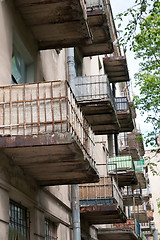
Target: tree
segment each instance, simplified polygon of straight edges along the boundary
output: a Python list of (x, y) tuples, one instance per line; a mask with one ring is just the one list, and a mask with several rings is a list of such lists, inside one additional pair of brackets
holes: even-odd
[(135, 58), (140, 60), (139, 71), (135, 75), (136, 84), (139, 88), (141, 94), (134, 97), (135, 107), (140, 110), (142, 115), (147, 112), (146, 122), (150, 122), (153, 126), (152, 131), (149, 132), (145, 142), (147, 146), (150, 145), (157, 148), (152, 151), (160, 151), (157, 142), (157, 137), (160, 133), (160, 68), (160, 8), (160, 4), (159, 0), (135, 0), (135, 5), (124, 12), (119, 14), (118, 19), (122, 21), (124, 17), (130, 15), (130, 19), (125, 29), (124, 36), (120, 40), (120, 44), (126, 47), (129, 42), (129, 48), (135, 52)]

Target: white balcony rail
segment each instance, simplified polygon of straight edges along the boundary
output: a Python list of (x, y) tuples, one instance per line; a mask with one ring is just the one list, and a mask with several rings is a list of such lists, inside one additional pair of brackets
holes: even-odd
[(75, 79), (75, 95), (78, 101), (84, 101), (109, 100), (107, 99), (111, 100), (112, 104), (115, 105), (115, 103), (111, 89), (109, 81), (107, 77), (107, 75), (95, 75), (91, 76), (77, 77)]

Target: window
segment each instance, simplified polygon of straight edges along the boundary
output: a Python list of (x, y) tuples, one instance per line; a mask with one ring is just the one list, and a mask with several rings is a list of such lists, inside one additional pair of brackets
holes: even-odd
[(9, 212), (9, 240), (29, 240), (30, 238), (30, 215), (27, 209), (28, 208), (26, 208), (20, 204), (11, 200), (10, 199)]
[(45, 219), (45, 240), (56, 240), (57, 238), (57, 228), (56, 224), (48, 219)]
[(12, 84), (22, 84), (27, 83), (34, 82), (34, 64), (32, 56), (31, 56), (26, 47), (23, 43), (18, 34), (14, 31), (13, 34), (13, 41), (12, 60)]
[(18, 51), (17, 51), (15, 47), (13, 50), (12, 57), (12, 84), (21, 84), (25, 83), (25, 72), (26, 68), (25, 63), (22, 57)]

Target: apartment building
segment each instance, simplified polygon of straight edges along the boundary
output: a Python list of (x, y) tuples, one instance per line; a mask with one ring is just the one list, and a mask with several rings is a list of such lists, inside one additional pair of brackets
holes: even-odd
[[(135, 114), (133, 103), (130, 98), (128, 84), (129, 78), (126, 57), (117, 44), (117, 35), (113, 20), (111, 6), (108, 0), (91, 1), (75, 0), (54, 1), (36, 0), (7, 0), (0, 2), (0, 46), (1, 50), (0, 59), (0, 154), (0, 240), (7, 240), (39, 240), (43, 239), (78, 240), (80, 235), (75, 238), (78, 229), (77, 222), (81, 224), (81, 239), (134, 239), (145, 239), (151, 237), (147, 232), (144, 236), (141, 230), (146, 228), (142, 224), (150, 224), (148, 216), (153, 220), (150, 212), (147, 216), (141, 215), (149, 200), (143, 196), (143, 189), (147, 189), (144, 166), (138, 167), (144, 154), (143, 143), (140, 133), (136, 131)], [(75, 223), (74, 215), (78, 218), (78, 208), (80, 208), (80, 216)]]

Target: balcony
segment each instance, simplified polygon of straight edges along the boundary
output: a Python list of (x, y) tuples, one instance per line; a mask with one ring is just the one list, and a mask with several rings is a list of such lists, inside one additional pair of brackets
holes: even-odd
[(120, 132), (132, 132), (132, 131), (134, 128), (132, 114), (131, 109), (129, 103), (127, 99), (127, 97), (116, 97), (115, 100), (117, 112), (117, 115), (120, 126)]
[(128, 145), (132, 147), (133, 147), (137, 148), (141, 157), (143, 157), (145, 153), (144, 149), (143, 138), (141, 133), (137, 132), (133, 133), (131, 133), (127, 134)]
[(126, 58), (125, 56), (115, 56), (113, 57), (107, 57), (103, 58), (103, 60), (105, 71), (108, 76), (109, 80), (111, 83), (124, 82), (130, 81), (128, 70)]
[(83, 0), (65, 0), (62, 2), (58, 0), (51, 1), (41, 0), (17, 0), (13, 3), (9, 2), (10, 8), (14, 11), (17, 16), (20, 14), (22, 19), (24, 20), (25, 24), (31, 31), (34, 37), (38, 44), (38, 47), (40, 50), (45, 49), (51, 49), (58, 48), (71, 47), (84, 44), (86, 42), (91, 38), (91, 34), (88, 27), (87, 18), (86, 6)]
[(84, 114), (92, 128), (95, 134), (111, 134), (119, 131), (119, 125), (117, 117), (115, 104), (113, 96), (111, 90), (109, 82), (106, 75), (96, 75), (98, 76), (93, 76), (79, 77), (75, 78), (75, 95), (78, 102), (79, 103)]
[(108, 170), (110, 175), (113, 176), (114, 176), (118, 179), (118, 183), (119, 187), (128, 186), (132, 185), (137, 184), (137, 179), (135, 174), (135, 170), (134, 163), (131, 156), (117, 156), (119, 157), (115, 157), (109, 158)]
[(148, 222), (148, 218), (146, 210), (146, 207), (144, 203), (143, 205), (132, 207), (131, 212), (131, 216), (132, 218), (136, 218), (139, 222), (140, 223), (146, 223)]
[(105, 224), (115, 222), (124, 222), (126, 221), (126, 217), (123, 211), (122, 212), (123, 206), (123, 201), (122, 196), (118, 187), (114, 179), (115, 178), (107, 177), (101, 177), (99, 183), (93, 184), (84, 184), (80, 185), (79, 189), (80, 199), (80, 209), (81, 217), (85, 218), (89, 223), (90, 224)]
[(76, 102), (75, 98), (67, 82), (56, 81), (58, 82), (50, 82), (31, 84), (4, 86), (0, 87), (0, 147), (2, 151), (12, 159), (14, 163), (22, 168), (26, 174), (31, 176), (42, 186), (59, 184), (67, 184), (89, 182), (94, 182), (99, 180), (98, 172), (97, 172), (94, 159), (94, 137), (93, 133)]
[(142, 189), (142, 195), (145, 202), (148, 202), (149, 200), (152, 196), (152, 194), (150, 190), (149, 186), (146, 187), (148, 188)]
[(120, 135), (119, 136), (118, 138), (119, 142), (119, 155), (124, 156), (130, 155), (132, 157), (133, 161), (139, 161), (140, 159), (139, 151), (138, 151), (137, 147), (130, 145), (129, 145), (127, 136), (124, 133), (124, 136)]
[(146, 223), (141, 223), (141, 231), (150, 231), (151, 230), (151, 226), (150, 222)]
[(92, 34), (93, 39), (92, 44), (85, 44), (81, 47), (82, 53), (84, 57), (89, 56), (93, 56), (98, 55), (111, 53), (115, 50), (113, 50), (113, 45), (111, 37), (109, 23), (107, 15), (111, 16), (110, 10), (106, 10), (108, 9), (104, 6), (104, 1), (102, 0), (86, 0), (86, 4), (87, 14), (88, 24)]
[(127, 221), (126, 223), (114, 224), (109, 228), (102, 228), (98, 229), (98, 234), (99, 240), (115, 240), (119, 239), (128, 240), (138, 240), (142, 239), (140, 237), (141, 234), (140, 229), (140, 225), (136, 219), (127, 219)]
[(136, 161), (134, 162), (135, 166), (136, 175), (139, 183), (141, 184), (141, 188), (144, 189), (146, 188), (146, 182), (145, 173), (144, 166), (145, 162), (144, 159), (140, 159), (142, 160)]
[(134, 190), (134, 191), (130, 188), (132, 187), (127, 186), (122, 189), (123, 203), (126, 206), (133, 206), (134, 204), (137, 205), (142, 205), (143, 202), (142, 193), (139, 188), (139, 191)]

